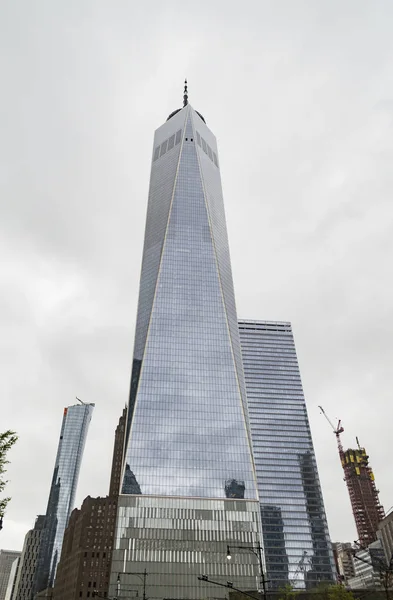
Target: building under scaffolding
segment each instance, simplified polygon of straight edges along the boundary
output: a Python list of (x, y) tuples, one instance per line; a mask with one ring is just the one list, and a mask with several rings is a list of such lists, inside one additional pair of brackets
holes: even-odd
[(356, 525), (360, 543), (362, 547), (366, 547), (377, 539), (377, 533), (378, 525), (384, 517), (384, 509), (379, 500), (379, 493), (376, 487), (374, 475), (369, 463), (369, 457), (365, 449), (359, 446), (357, 449), (348, 449), (340, 456), (344, 472)]
[(371, 543), (377, 540), (377, 532), (379, 523), (385, 516), (384, 509), (379, 500), (379, 492), (376, 487), (374, 475), (369, 463), (369, 457), (365, 449), (361, 447), (357, 439), (358, 448), (344, 450), (341, 442), (340, 435), (344, 430), (339, 420), (336, 429), (322, 408), (320, 407), (322, 412), (332, 427), (336, 436), (340, 458), (344, 472), (344, 477), (348, 490), (359, 539), (360, 545), (364, 548), (368, 547)]

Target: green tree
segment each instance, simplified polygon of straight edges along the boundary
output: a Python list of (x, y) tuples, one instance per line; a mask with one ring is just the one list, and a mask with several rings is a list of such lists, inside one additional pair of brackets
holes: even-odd
[(343, 585), (335, 584), (337, 585), (330, 585), (327, 589), (327, 594), (328, 600), (354, 600), (354, 597), (351, 591), (347, 590)]
[(294, 589), (292, 585), (288, 583), (284, 586), (280, 588), (279, 589), (279, 600), (295, 600), (297, 595), (299, 595), (300, 592)]
[[(9, 462), (7, 459), (7, 453), (16, 442), (18, 437), (14, 431), (9, 430), (2, 433), (0, 433), (0, 493), (2, 493), (7, 483), (7, 481), (3, 478), (6, 471), (5, 464), (6, 466)], [(11, 498), (8, 497), (4, 498), (0, 498), (0, 530), (2, 526), (2, 521), (5, 511), (7, 505)]]
[(355, 599), (351, 591), (347, 590), (343, 585), (337, 584), (321, 583), (316, 589), (312, 590), (310, 596), (316, 599), (321, 600), (355, 600)]

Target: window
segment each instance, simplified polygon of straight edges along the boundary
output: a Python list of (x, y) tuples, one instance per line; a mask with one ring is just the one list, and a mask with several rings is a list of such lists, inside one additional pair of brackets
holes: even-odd
[(168, 140), (165, 140), (161, 145), (160, 153), (160, 157), (161, 157), (165, 154), (167, 150)]
[(201, 145), (201, 137), (199, 133), (200, 132), (196, 132), (197, 142), (200, 147)]
[(207, 153), (207, 146), (205, 141), (202, 137), (202, 147), (205, 153)]
[(181, 140), (181, 138), (182, 130), (180, 130), (176, 132), (175, 145), (179, 144)]
[(175, 134), (171, 136), (168, 141), (168, 151), (172, 149), (174, 147), (175, 141)]

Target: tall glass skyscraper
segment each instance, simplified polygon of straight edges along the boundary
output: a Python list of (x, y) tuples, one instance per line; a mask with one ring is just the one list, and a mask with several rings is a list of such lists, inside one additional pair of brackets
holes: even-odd
[(84, 448), (94, 405), (81, 403), (64, 408), (63, 420), (60, 433), (60, 437), (43, 530), (42, 529), (33, 589), (35, 593), (53, 586), (57, 567), (60, 557), (64, 533), (69, 517), (74, 506), (74, 502)]
[(253, 553), (232, 565), (226, 559), (227, 544), (259, 544), (260, 517), (255, 474), (248, 424), (245, 389), (216, 140), (201, 115), (188, 104), (185, 96), (185, 106), (173, 113), (155, 133), (135, 339), (122, 491), (119, 501), (117, 533), (112, 570), (113, 595), (122, 595), (121, 585), (136, 589), (138, 578), (126, 572), (146, 572), (147, 595), (156, 598), (194, 598), (225, 595), (225, 589), (198, 583), (197, 577), (203, 574), (225, 582), (229, 579), (243, 589), (255, 589), (258, 569)]
[(298, 588), (312, 588), (322, 581), (333, 582), (334, 562), (306, 407), (299, 370), (291, 324), (287, 322), (241, 320), (239, 326), (248, 402), (248, 406), (260, 501), (267, 576), (272, 588), (277, 588), (289, 583)]

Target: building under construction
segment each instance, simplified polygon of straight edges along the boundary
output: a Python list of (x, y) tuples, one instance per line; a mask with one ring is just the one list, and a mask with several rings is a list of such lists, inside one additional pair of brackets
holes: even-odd
[(384, 509), (379, 500), (379, 492), (376, 487), (374, 475), (369, 463), (369, 457), (365, 449), (361, 447), (357, 439), (357, 448), (344, 450), (341, 442), (340, 435), (344, 430), (340, 420), (336, 428), (327, 416), (322, 407), (320, 407), (322, 412), (332, 427), (337, 440), (339, 454), (344, 473), (344, 477), (348, 490), (359, 539), (360, 545), (365, 548), (377, 539), (377, 533), (378, 525), (385, 515)]

